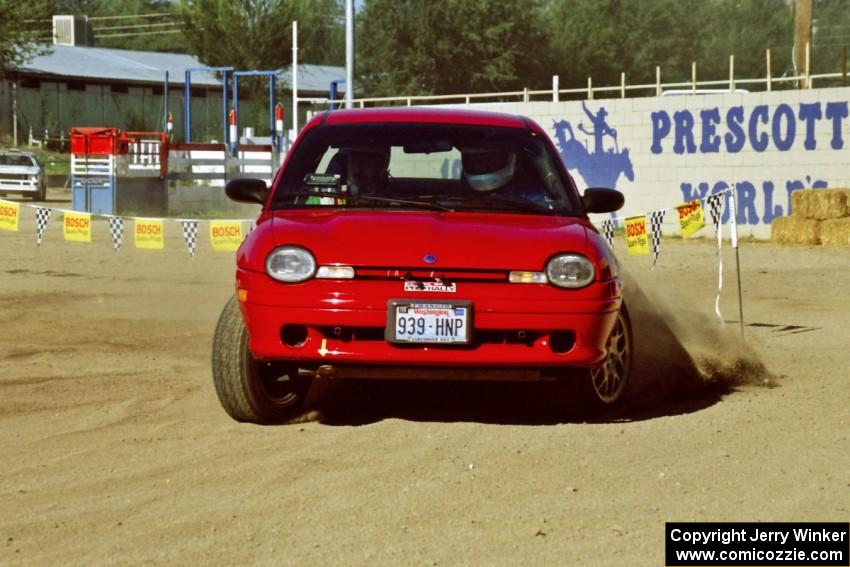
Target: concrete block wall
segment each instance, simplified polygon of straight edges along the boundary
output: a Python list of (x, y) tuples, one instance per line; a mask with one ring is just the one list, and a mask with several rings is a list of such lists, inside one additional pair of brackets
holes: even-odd
[[(474, 104), (462, 107), (527, 115), (537, 121), (552, 138), (580, 188), (601, 184), (615, 187), (626, 194), (626, 204), (619, 217), (641, 214), (733, 187), (737, 194), (739, 234), (769, 239), (772, 220), (790, 214), (793, 210), (792, 193), (797, 190), (850, 186), (850, 87), (818, 90), (674, 96), (584, 101)], [(675, 233), (678, 229), (674, 222), (666, 222), (664, 232)]]

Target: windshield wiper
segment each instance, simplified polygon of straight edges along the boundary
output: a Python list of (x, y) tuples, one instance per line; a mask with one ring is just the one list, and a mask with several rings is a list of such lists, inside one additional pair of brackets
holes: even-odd
[(415, 200), (401, 199), (390, 197), (382, 197), (373, 195), (355, 194), (327, 189), (317, 190), (310, 191), (300, 191), (285, 193), (283, 197), (295, 197), (299, 196), (318, 197), (332, 197), (346, 199), (350, 202), (355, 203), (359, 203), (363, 201), (369, 201), (387, 203), (395, 203), (433, 210), (437, 210), (449, 212), (454, 210), (434, 202)]
[(486, 194), (479, 195), (431, 195), (426, 198), (450, 203), (454, 202), (461, 206), (473, 206), (487, 209), (488, 210), (509, 210), (538, 213), (553, 214), (554, 210), (543, 205), (521, 200), (514, 199), (500, 195)]
[(359, 194), (353, 199), (357, 200), (361, 199), (389, 203), (396, 203), (424, 208), (449, 212), (453, 212), (453, 209), (439, 204), (435, 202), (428, 201), (401, 199), (389, 197), (382, 197), (371, 195), (367, 195)]

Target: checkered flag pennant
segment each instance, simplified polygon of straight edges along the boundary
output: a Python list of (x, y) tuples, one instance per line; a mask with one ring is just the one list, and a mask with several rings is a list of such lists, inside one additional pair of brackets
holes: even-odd
[(116, 254), (119, 252), (123, 242), (123, 233), (124, 223), (122, 217), (111, 216), (107, 216), (110, 234)]
[(723, 199), (725, 195), (725, 192), (710, 195), (707, 199), (707, 202), (712, 220), (715, 225), (716, 231), (720, 231), (720, 223), (723, 204)]
[(37, 246), (40, 246), (43, 240), (44, 234), (46, 228), (52, 212), (52, 209), (36, 206), (36, 218), (37, 240)]
[(652, 262), (652, 269), (654, 269), (660, 251), (661, 235), (661, 227), (663, 223), (665, 215), (667, 211), (666, 209), (659, 210), (650, 212), (649, 221), (650, 219), (651, 240)]
[(196, 249), (198, 230), (199, 223), (195, 220), (181, 220), (180, 222), (184, 238), (190, 254), (194, 259)]
[(609, 248), (613, 248), (614, 236), (614, 222), (610, 219), (606, 219), (602, 221), (601, 227), (603, 235), (609, 246)]

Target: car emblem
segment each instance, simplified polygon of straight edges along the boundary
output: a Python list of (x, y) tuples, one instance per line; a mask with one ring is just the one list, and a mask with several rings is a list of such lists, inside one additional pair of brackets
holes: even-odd
[(435, 263), (437, 259), (434, 255), (429, 254), (424, 256), (424, 262), (427, 263), (431, 264)]

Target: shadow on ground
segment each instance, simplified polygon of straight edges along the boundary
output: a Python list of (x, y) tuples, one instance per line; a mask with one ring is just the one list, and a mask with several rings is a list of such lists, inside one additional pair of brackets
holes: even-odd
[(650, 299), (627, 275), (626, 280), (626, 299), (631, 316), (634, 335), (634, 355), (631, 385), (623, 404), (602, 413), (592, 413), (587, 403), (578, 394), (574, 381), (587, 378), (580, 373), (564, 381), (527, 383), (505, 382), (457, 382), (366, 380), (325, 380), (314, 383), (308, 402), (311, 410), (303, 419), (317, 419), (323, 423), (335, 425), (362, 425), (390, 418), (420, 421), (542, 425), (575, 422), (617, 422), (643, 420), (698, 411), (712, 406), (744, 383), (769, 384), (773, 382), (759, 360), (732, 334), (722, 329), (717, 322), (703, 316), (665, 309), (658, 299)]

